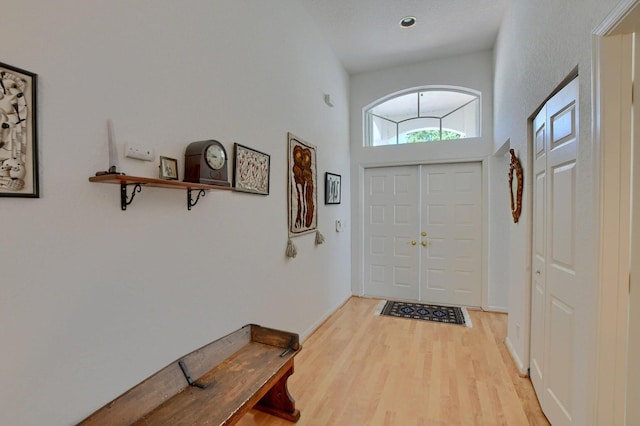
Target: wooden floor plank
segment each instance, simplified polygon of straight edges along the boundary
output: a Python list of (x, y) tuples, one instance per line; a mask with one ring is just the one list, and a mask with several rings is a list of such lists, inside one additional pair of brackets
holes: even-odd
[[(375, 316), (373, 312), (379, 300), (353, 297), (334, 314), (304, 342), (304, 348), (296, 358), (295, 373), (289, 379), (289, 390), (302, 414), (298, 425), (448, 425), (525, 425), (548, 426), (548, 422), (541, 411), (529, 379), (520, 377), (504, 344), (507, 322), (506, 314), (470, 311), (473, 328), (384, 316)], [(289, 422), (252, 410), (237, 423), (242, 426), (260, 425), (291, 426)]]

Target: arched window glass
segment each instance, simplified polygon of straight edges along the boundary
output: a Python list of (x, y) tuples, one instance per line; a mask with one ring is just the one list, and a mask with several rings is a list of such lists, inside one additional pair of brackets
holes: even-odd
[(366, 129), (365, 146), (375, 146), (438, 141), (480, 137), (480, 95), (471, 91), (453, 89), (429, 88), (405, 93), (386, 99), (365, 111)]

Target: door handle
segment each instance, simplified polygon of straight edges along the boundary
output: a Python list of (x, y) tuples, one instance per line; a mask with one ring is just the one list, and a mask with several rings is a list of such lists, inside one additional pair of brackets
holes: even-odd
[(428, 245), (428, 242), (424, 240), (421, 242), (421, 244), (424, 248), (425, 247)]
[(425, 237), (427, 236), (427, 232), (426, 231), (422, 231), (421, 234), (424, 238)]
[(418, 243), (414, 240), (412, 240), (410, 244), (413, 246), (414, 246)]

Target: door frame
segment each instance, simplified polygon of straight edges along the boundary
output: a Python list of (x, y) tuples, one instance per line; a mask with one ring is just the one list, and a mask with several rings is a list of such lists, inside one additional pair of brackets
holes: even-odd
[(358, 186), (356, 205), (357, 209), (353, 217), (358, 219), (352, 221), (358, 226), (353, 226), (352, 248), (358, 261), (357, 267), (352, 267), (352, 291), (354, 295), (364, 296), (364, 270), (365, 266), (364, 251), (364, 216), (365, 212), (364, 201), (365, 181), (364, 177), (365, 169), (372, 168), (445, 164), (476, 162), (481, 163), (482, 188), (482, 267), (481, 309), (486, 310), (503, 312), (503, 310), (490, 306), (488, 302), (488, 253), (489, 249), (488, 234), (488, 206), (490, 198), (489, 177), (489, 157), (471, 157), (462, 159), (440, 159), (436, 161), (422, 161), (418, 160), (409, 162), (383, 162), (372, 164), (361, 164), (357, 166)]
[(631, 25), (640, 15), (640, 0), (622, 0), (617, 6), (592, 33), (592, 98), (593, 104), (592, 119), (594, 174), (596, 187), (594, 191), (595, 205), (599, 207), (595, 213), (593, 226), (596, 231), (597, 285), (598, 294), (595, 375), (593, 414), (594, 424), (624, 424), (626, 404), (626, 381), (628, 330), (627, 316), (629, 276), (629, 236), (631, 227), (629, 205), (631, 198), (629, 156), (631, 145), (630, 135), (631, 87), (621, 87), (619, 82), (629, 64), (631, 52), (628, 39), (623, 36), (633, 31)]

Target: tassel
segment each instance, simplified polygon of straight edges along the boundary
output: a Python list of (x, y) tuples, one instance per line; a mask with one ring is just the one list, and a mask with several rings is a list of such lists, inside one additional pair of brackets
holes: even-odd
[(317, 230), (316, 235), (316, 237), (315, 241), (316, 245), (320, 245), (320, 244), (324, 243), (325, 239), (323, 235)]
[(289, 237), (287, 244), (286, 252), (285, 253), (287, 257), (294, 258), (297, 256), (297, 249), (290, 238)]

